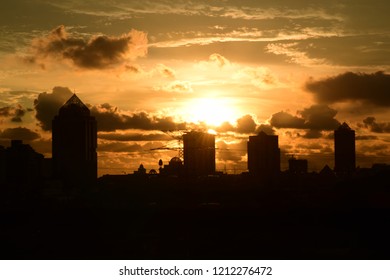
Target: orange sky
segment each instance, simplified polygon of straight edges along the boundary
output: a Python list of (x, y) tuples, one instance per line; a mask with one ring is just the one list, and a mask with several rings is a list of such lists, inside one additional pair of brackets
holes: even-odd
[(309, 159), (309, 170), (319, 170), (326, 164), (333, 166), (333, 148), (332, 131), (345, 120), (357, 133), (357, 165), (368, 166), (375, 162), (389, 162), (390, 118), (388, 111), (390, 104), (389, 22), (387, 13), (390, 4), (385, 1), (306, 1), (291, 2), (286, 0), (270, 1), (185, 1), (78, 1), (66, 0), (59, 3), (43, 0), (22, 1), (16, 0), (2, 5), (0, 16), (0, 144), (8, 147), (10, 139), (21, 138), (47, 157), (51, 157), (51, 119), (60, 105), (75, 91), (98, 119), (99, 139), (99, 174), (133, 172), (142, 162), (147, 169), (157, 168), (160, 157), (166, 164), (178, 151), (150, 150), (159, 147), (177, 147), (178, 143), (172, 136), (191, 129), (213, 129), (217, 134), (217, 169), (240, 173), (246, 169), (246, 142), (249, 136), (261, 130), (279, 135), (283, 170), (290, 155)]

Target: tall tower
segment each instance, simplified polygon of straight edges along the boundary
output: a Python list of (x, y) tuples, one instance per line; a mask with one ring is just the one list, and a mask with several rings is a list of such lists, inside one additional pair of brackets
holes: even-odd
[(263, 178), (269, 178), (278, 175), (280, 171), (280, 150), (278, 146), (278, 135), (268, 135), (262, 131), (256, 136), (250, 136), (247, 144), (248, 160), (248, 170), (251, 175), (261, 176)]
[(334, 140), (335, 162), (335, 167), (334, 169), (336, 173), (349, 173), (354, 171), (356, 163), (355, 148), (355, 132), (356, 131), (352, 130), (345, 122), (337, 128), (334, 132)]
[(210, 175), (215, 173), (215, 137), (214, 135), (202, 132), (197, 132), (193, 131), (183, 135), (184, 163), (185, 172), (187, 176), (199, 176)]
[(59, 114), (55, 116), (52, 122), (52, 145), (53, 169), (55, 177), (63, 181), (66, 185), (79, 187), (86, 186), (93, 184), (97, 177), (97, 124), (95, 118), (91, 116), (89, 110), (75, 94), (59, 109)]

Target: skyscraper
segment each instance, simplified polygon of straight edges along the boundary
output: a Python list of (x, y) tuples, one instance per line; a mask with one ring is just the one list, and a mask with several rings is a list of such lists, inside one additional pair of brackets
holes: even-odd
[(355, 149), (355, 132), (356, 131), (352, 130), (345, 122), (337, 128), (334, 132), (334, 141), (335, 163), (335, 167), (334, 169), (336, 173), (349, 173), (354, 171), (356, 162)]
[(268, 135), (262, 131), (256, 136), (250, 136), (247, 146), (248, 158), (248, 169), (250, 174), (253, 175), (260, 176), (264, 178), (269, 178), (278, 175), (280, 171), (280, 150), (278, 146), (278, 135)]
[(97, 145), (97, 124), (95, 118), (91, 116), (89, 110), (75, 94), (59, 109), (59, 114), (55, 116), (52, 122), (52, 143), (53, 169), (55, 177), (61, 180), (68, 186), (87, 186), (94, 183), (97, 177), (97, 155), (96, 151)]
[(308, 171), (308, 161), (305, 159), (296, 159), (295, 157), (291, 157), (288, 161), (289, 171), (292, 174), (306, 174)]
[(215, 173), (215, 137), (214, 135), (202, 132), (197, 132), (193, 131), (183, 135), (184, 163), (185, 172), (187, 176), (201, 176), (213, 174)]

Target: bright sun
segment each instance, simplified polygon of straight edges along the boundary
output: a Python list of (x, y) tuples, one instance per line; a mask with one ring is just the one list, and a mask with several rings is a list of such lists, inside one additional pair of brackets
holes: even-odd
[(232, 104), (231, 100), (220, 98), (216, 99), (212, 98), (201, 98), (197, 99), (192, 99), (185, 107), (183, 112), (187, 119), (192, 122), (204, 122), (209, 125), (214, 126), (218, 126), (227, 121), (233, 123), (237, 117), (237, 113), (235, 108)]

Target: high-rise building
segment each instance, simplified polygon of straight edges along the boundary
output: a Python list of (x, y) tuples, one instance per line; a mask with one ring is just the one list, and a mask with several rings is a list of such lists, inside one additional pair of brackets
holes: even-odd
[(75, 186), (87, 186), (94, 183), (97, 177), (97, 124), (95, 118), (91, 116), (89, 110), (75, 94), (59, 109), (59, 114), (52, 120), (52, 145), (53, 169), (55, 177), (63, 181), (66, 185)]
[(288, 169), (291, 174), (306, 174), (308, 171), (308, 161), (305, 159), (297, 159), (294, 157), (293, 157), (289, 159), (288, 162), (289, 169)]
[(264, 178), (269, 178), (278, 175), (280, 171), (280, 150), (278, 146), (278, 135), (268, 135), (262, 131), (256, 136), (250, 136), (247, 144), (248, 160), (248, 169), (250, 174), (253, 175), (260, 176)]
[(215, 173), (215, 137), (214, 135), (202, 132), (197, 132), (193, 131), (183, 135), (183, 144), (184, 164), (185, 174), (188, 176), (199, 176), (210, 175)]
[(334, 141), (335, 163), (335, 167), (334, 169), (336, 173), (349, 173), (354, 171), (356, 162), (355, 149), (355, 132), (356, 131), (352, 130), (345, 122), (337, 128), (334, 132)]

